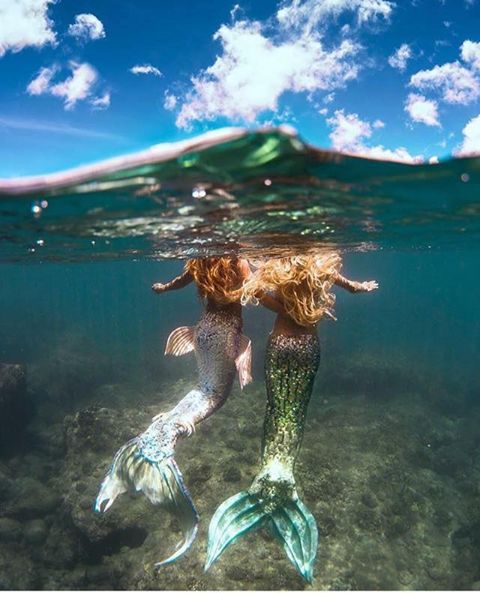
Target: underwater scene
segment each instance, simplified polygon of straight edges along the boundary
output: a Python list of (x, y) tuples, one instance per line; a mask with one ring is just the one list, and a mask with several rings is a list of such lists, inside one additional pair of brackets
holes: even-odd
[(428, 165), (411, 165), (371, 160), (318, 149), (306, 143), (289, 127), (249, 130), (230, 128), (58, 174), (0, 181), (0, 589), (271, 590), (480, 590), (480, 390), (479, 361), (480, 158), (461, 158)]

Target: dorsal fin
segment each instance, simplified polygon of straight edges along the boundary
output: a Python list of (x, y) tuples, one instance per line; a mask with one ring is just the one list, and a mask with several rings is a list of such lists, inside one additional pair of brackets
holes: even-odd
[(168, 338), (165, 350), (165, 355), (170, 354), (176, 356), (181, 356), (194, 350), (194, 327), (186, 326), (182, 326), (172, 331)]

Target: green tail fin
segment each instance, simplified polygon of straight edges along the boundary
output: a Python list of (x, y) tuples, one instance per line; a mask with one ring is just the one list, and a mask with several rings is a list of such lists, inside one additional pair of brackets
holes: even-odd
[(223, 552), (227, 547), (236, 541), (240, 536), (258, 526), (260, 522), (266, 518), (262, 508), (256, 496), (251, 496), (247, 491), (243, 491), (228, 499), (221, 504), (215, 513), (209, 526), (207, 558), (205, 569), (207, 572), (211, 565)]
[(261, 503), (258, 495), (243, 491), (226, 500), (216, 511), (209, 525), (207, 558), (205, 566), (206, 571), (224, 551), (242, 535), (259, 527), (266, 522), (282, 544), (289, 559), (305, 580), (311, 582), (313, 578), (313, 568), (316, 556), (318, 541), (318, 533), (316, 523), (312, 514), (299, 499), (295, 500), (291, 499), (271, 512), (267, 512)]
[(313, 578), (313, 568), (316, 556), (318, 543), (318, 533), (315, 518), (305, 505), (299, 499), (289, 501), (281, 507), (277, 509), (271, 514), (272, 524), (274, 530), (277, 536), (282, 542), (285, 551), (288, 557), (297, 570), (307, 582), (312, 582)]

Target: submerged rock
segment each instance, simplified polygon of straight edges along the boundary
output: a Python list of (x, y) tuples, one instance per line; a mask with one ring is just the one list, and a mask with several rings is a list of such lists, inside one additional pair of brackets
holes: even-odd
[(0, 543), (4, 543), (15, 542), (19, 541), (22, 537), (22, 526), (20, 522), (10, 518), (4, 517), (0, 519)]
[(6, 508), (7, 515), (25, 519), (43, 517), (55, 511), (59, 506), (61, 502), (61, 496), (52, 491), (44, 484), (34, 478), (26, 477), (17, 480), (13, 485), (13, 496)]
[(24, 532), (25, 541), (30, 544), (35, 545), (39, 545), (43, 543), (46, 539), (48, 535), (48, 529), (46, 524), (44, 520), (40, 519), (35, 519), (28, 522), (25, 527)]

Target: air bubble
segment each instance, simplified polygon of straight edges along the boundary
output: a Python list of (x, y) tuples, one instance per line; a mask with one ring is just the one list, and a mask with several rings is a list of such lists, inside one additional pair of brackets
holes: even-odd
[(461, 177), (461, 181), (465, 183), (469, 182), (470, 178), (470, 175), (467, 173), (462, 173), (460, 179)]
[(196, 199), (200, 199), (204, 198), (207, 194), (207, 193), (204, 188), (199, 187), (195, 187), (192, 191), (192, 197)]
[(47, 200), (44, 200), (40, 201), (34, 201), (32, 204), (30, 209), (35, 218), (36, 218), (40, 217), (44, 208), (45, 210), (48, 206), (48, 202)]
[(35, 217), (39, 217), (40, 216), (42, 212), (42, 208), (40, 204), (38, 202), (34, 202), (31, 207), (31, 211), (32, 213)]

